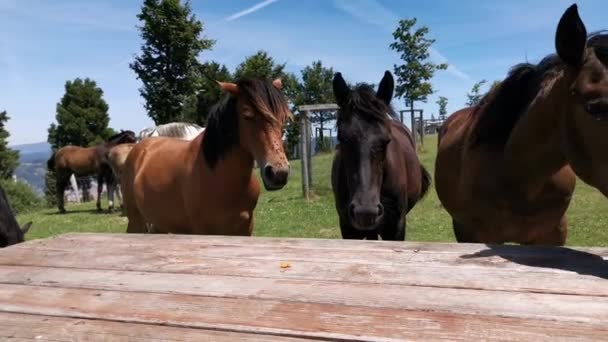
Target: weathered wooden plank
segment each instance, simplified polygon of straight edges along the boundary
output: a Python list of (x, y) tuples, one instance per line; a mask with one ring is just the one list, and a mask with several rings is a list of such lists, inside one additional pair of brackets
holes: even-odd
[(352, 340), (428, 339), (469, 340), (487, 339), (548, 341), (563, 338), (575, 338), (583, 340), (598, 340), (607, 336), (608, 332), (604, 323), (597, 324), (575, 321), (570, 322), (500, 317), (398, 309), (335, 305), (314, 303), (288, 302), (242, 298), (220, 298), (170, 294), (143, 293), (1, 285), (0, 290), (0, 311), (89, 319), (104, 319), (122, 322), (159, 324), (192, 328), (227, 330), (243, 333), (260, 333), (307, 338), (321, 338)]
[(157, 293), (214, 297), (244, 298), (288, 302), (318, 303), (332, 305), (419, 310), (464, 314), (520, 318), (545, 319), (568, 322), (573, 321), (595, 323), (608, 323), (608, 297), (496, 291), (483, 291), (467, 289), (429, 287), (285, 279), (252, 278), (229, 276), (207, 276), (199, 275), (64, 269), (34, 268), (14, 268), (8, 272), (2, 267), (0, 275), (0, 284), (45, 286), (61, 288), (79, 288), (115, 291)]
[(12, 313), (0, 313), (0, 340), (5, 341), (116, 341), (209, 341), (220, 342), (237, 341), (260, 342), (300, 342), (306, 340), (302, 339), (270, 335), (241, 333), (229, 331), (199, 329), (180, 327), (173, 327), (150, 324), (127, 323), (88, 319), (70, 318)]
[[(540, 253), (535, 249), (516, 246), (504, 246), (509, 253), (499, 253), (482, 245), (471, 245), (477, 249), (470, 249), (468, 254), (427, 251), (420, 249), (380, 249), (365, 251), (342, 249), (303, 247), (297, 248), (281, 246), (273, 246), (271, 242), (264, 246), (257, 246), (253, 243), (257, 239), (251, 239), (252, 244), (231, 245), (211, 244), (206, 243), (204, 238), (188, 240), (183, 238), (149, 239), (142, 235), (140, 240), (130, 238), (126, 240), (119, 238), (107, 240), (81, 237), (74, 239), (54, 239), (45, 244), (28, 244), (5, 251), (0, 251), (0, 264), (26, 264), (42, 266), (41, 260), (48, 260), (48, 265), (55, 263), (62, 265), (63, 259), (70, 258), (69, 251), (77, 251), (76, 261), (81, 262), (91, 261), (112, 263), (112, 268), (121, 269), (132, 263), (151, 263), (172, 264), (177, 263), (197, 265), (204, 264), (200, 258), (213, 258), (242, 260), (279, 261), (368, 265), (423, 265), (428, 267), (443, 266), (498, 268), (524, 272), (571, 273), (606, 278), (608, 270), (608, 261), (598, 255), (567, 249), (545, 254)], [(104, 253), (97, 252), (99, 246), (104, 246)], [(518, 256), (517, 251), (523, 251)]]
[[(80, 249), (43, 251), (36, 249), (15, 251), (9, 258), (1, 259), (0, 279), (6, 279), (7, 273), (22, 272), (12, 266), (57, 267), (64, 268), (173, 273), (261, 278), (312, 280), (322, 280), (342, 282), (459, 288), (490, 290), (608, 296), (608, 268), (601, 269), (593, 275), (554, 270), (551, 275), (543, 268), (503, 266), (475, 267), (459, 264), (454, 266), (451, 262), (440, 263), (380, 264), (356, 264), (325, 262), (314, 262), (284, 259), (278, 260), (262, 260), (239, 258), (206, 257), (197, 251), (186, 251), (180, 255), (165, 255), (154, 250), (117, 249), (113, 246), (105, 254), (100, 254), (94, 250)], [(289, 261), (289, 268), (280, 268), (281, 261)]]
[(143, 234), (110, 234), (88, 233), (69, 233), (46, 239), (29, 241), (24, 244), (12, 246), (12, 248), (22, 248), (32, 244), (37, 244), (50, 247), (63, 248), (72, 245), (107, 243), (113, 245), (148, 245), (157, 243), (161, 246), (170, 245), (177, 245), (183, 247), (192, 246), (277, 247), (296, 249), (301, 248), (319, 250), (327, 249), (336, 250), (362, 250), (372, 252), (403, 252), (453, 254), (469, 255), (483, 252), (487, 253), (491, 252), (506, 256), (524, 256), (548, 258), (571, 256), (585, 252), (608, 257), (608, 248), (600, 247), (579, 247), (573, 248), (544, 246), (494, 245), (459, 243), (415, 242), (370, 241), (331, 239), (291, 238), (251, 237), (222, 236)]

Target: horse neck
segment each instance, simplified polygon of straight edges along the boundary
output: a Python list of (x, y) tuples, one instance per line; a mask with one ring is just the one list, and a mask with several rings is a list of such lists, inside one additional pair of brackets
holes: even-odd
[[(210, 172), (214, 174), (214, 177), (203, 177), (203, 179), (209, 179), (215, 184), (221, 184), (225, 194), (236, 193), (239, 197), (242, 193), (243, 187), (248, 185), (251, 179), (252, 171), (254, 163), (254, 159), (252, 154), (244, 149), (239, 143), (219, 160)], [(204, 134), (199, 134), (196, 138), (190, 141), (190, 145), (193, 150), (198, 156), (195, 160), (196, 165), (207, 165), (202, 149), (202, 146)]]
[(554, 79), (548, 81), (547, 85), (540, 90), (537, 96), (530, 105), (528, 110), (518, 121), (511, 133), (504, 150), (505, 170), (510, 183), (529, 189), (535, 188), (540, 189), (545, 181), (568, 163), (561, 147), (561, 143), (563, 135), (561, 127), (564, 113), (564, 99), (568, 98), (568, 90), (567, 83), (561, 74)]

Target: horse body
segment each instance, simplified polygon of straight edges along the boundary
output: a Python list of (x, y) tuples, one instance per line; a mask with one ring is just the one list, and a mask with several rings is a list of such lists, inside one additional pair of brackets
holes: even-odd
[(56, 181), (58, 208), (61, 213), (65, 213), (64, 200), (63, 195), (73, 173), (79, 176), (97, 175), (98, 188), (97, 205), (98, 210), (101, 210), (101, 194), (104, 181), (108, 187), (108, 194), (110, 211), (113, 206), (113, 199), (115, 183), (111, 168), (106, 160), (108, 151), (114, 146), (126, 143), (131, 143), (136, 142), (135, 133), (131, 131), (123, 131), (111, 137), (105, 142), (93, 147), (82, 147), (70, 145), (62, 147), (53, 154), (47, 163), (48, 168), (56, 171)]
[(430, 176), (418, 160), (411, 135), (408, 129), (387, 113), (395, 114), (390, 107), (393, 90), (392, 74), (387, 72), (380, 84), (377, 95), (368, 87), (360, 87), (353, 91), (347, 88), (339, 73), (334, 79), (334, 93), (340, 107), (338, 114), (338, 132), (340, 143), (337, 149), (332, 168), (332, 185), (343, 238), (378, 239), (378, 234), (385, 240), (404, 240), (406, 233), (406, 215), (424, 195), (427, 191), (430, 183)]
[(9, 204), (8, 199), (3, 188), (0, 185), (0, 248), (23, 242), (24, 241), (24, 237), (33, 222), (27, 222), (21, 229), (16, 220)]
[[(125, 201), (134, 202), (141, 217), (146, 223), (153, 225), (154, 233), (252, 235), (252, 212), (256, 205), (260, 190), (259, 182), (252, 172), (253, 158), (242, 151), (234, 151), (214, 170), (205, 165), (201, 148), (203, 139), (202, 135), (190, 142), (182, 140), (161, 137), (147, 138), (134, 147), (130, 153), (126, 166), (125, 179), (133, 179), (132, 188), (125, 190)], [(169, 215), (158, 215), (167, 211), (168, 202), (172, 203)], [(130, 170), (151, 170), (132, 175)], [(131, 186), (125, 181), (123, 188)], [(155, 157), (160, 155), (166, 156), (161, 159)], [(235, 173), (234, 169), (243, 170)]]
[[(599, 178), (598, 171), (604, 170), (606, 139), (599, 132), (606, 129), (605, 122), (608, 117), (608, 35), (602, 34), (591, 36), (588, 47), (585, 28), (577, 13), (576, 5), (572, 5), (562, 16), (556, 34), (556, 55), (550, 55), (537, 65), (525, 64), (516, 66), (501, 83), (487, 94), (477, 106), (463, 109), (451, 115), (440, 131), (435, 176), (437, 194), (444, 207), (452, 217), (455, 235), (459, 242), (542, 244), (564, 245), (567, 234), (567, 222), (566, 213), (575, 187), (576, 175), (601, 190), (608, 190), (605, 174)], [(581, 144), (582, 136), (588, 137), (587, 144)]]
[(258, 162), (265, 187), (269, 190), (278, 190), (287, 183), (288, 165), (281, 142), (283, 120), (289, 115), (287, 104), (279, 90), (280, 80), (268, 84), (259, 80), (246, 80), (238, 83), (220, 83), (221, 88), (229, 94), (212, 110), (206, 131), (190, 141), (163, 137), (145, 138), (134, 147), (128, 155), (121, 179), (125, 207), (129, 221), (127, 233), (157, 233), (247, 235), (251, 235), (253, 228), (253, 214), (260, 191), (260, 185), (253, 172), (254, 159)]
[[(564, 244), (567, 232), (567, 223), (565, 214), (574, 189), (576, 178), (569, 165), (563, 164), (557, 167), (545, 168), (548, 164), (536, 162), (532, 163), (525, 161), (524, 150), (517, 154), (522, 160), (506, 157), (500, 147), (486, 146), (471, 149), (469, 137), (474, 123), (474, 109), (470, 108), (455, 112), (445, 124), (440, 133), (435, 178), (435, 185), (438, 195), (444, 207), (452, 216), (456, 238), (460, 242), (473, 242), (494, 243), (517, 242), (527, 244)], [(518, 186), (508, 173), (516, 165), (532, 173), (543, 175), (533, 182), (526, 181), (527, 186), (520, 182)], [(530, 144), (527, 153), (538, 154), (534, 149), (542, 144)], [(546, 132), (538, 132), (539, 137), (547, 137)]]

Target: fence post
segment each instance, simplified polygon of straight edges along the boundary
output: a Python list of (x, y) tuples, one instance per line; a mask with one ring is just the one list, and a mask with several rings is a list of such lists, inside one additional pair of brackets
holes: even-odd
[(302, 111), (300, 121), (301, 126), (300, 129), (300, 143), (301, 151), (300, 155), (302, 176), (302, 189), (304, 198), (308, 200), (309, 198), (309, 188), (308, 155), (309, 140), (308, 131), (308, 111)]

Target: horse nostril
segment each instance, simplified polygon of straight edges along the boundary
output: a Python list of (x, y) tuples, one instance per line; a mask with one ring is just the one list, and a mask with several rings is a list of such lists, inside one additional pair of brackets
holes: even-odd
[(272, 180), (274, 177), (274, 170), (272, 166), (270, 165), (268, 165), (264, 167), (264, 177), (268, 180)]
[(379, 217), (383, 216), (384, 210), (384, 208), (382, 204), (378, 204), (378, 212), (377, 216)]

